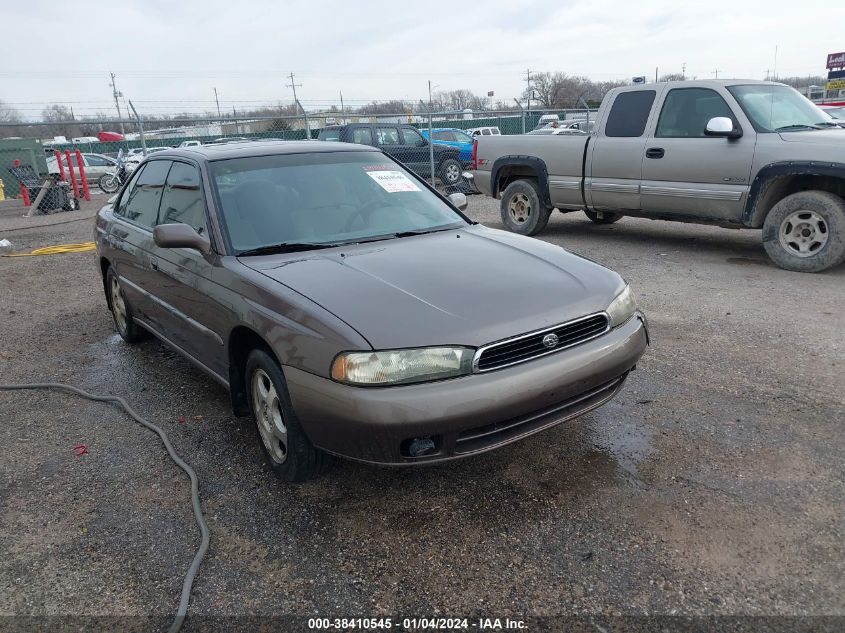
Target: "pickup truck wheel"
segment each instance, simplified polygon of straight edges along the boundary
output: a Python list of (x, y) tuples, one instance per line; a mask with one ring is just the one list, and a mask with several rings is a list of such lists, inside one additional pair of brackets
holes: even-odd
[(601, 212), (601, 217), (598, 212), (588, 211), (584, 210), (584, 214), (594, 223), (599, 224), (611, 224), (616, 222), (624, 216), (621, 214), (605, 212)]
[(300, 425), (293, 409), (283, 374), (277, 361), (262, 349), (255, 349), (248, 356), (245, 367), (249, 402), (264, 454), (270, 466), (277, 476), (287, 481), (302, 481), (312, 478), (322, 471), (328, 460), (328, 455), (313, 446)]
[(820, 272), (845, 261), (845, 200), (831, 193), (820, 191), (805, 191), (790, 195), (778, 202), (766, 216), (763, 227), (763, 245), (770, 259), (781, 268), (798, 272)]
[(460, 163), (454, 159), (448, 159), (442, 162), (439, 169), (439, 176), (440, 178), (446, 186), (454, 186), (458, 184), (462, 176), (462, 171)]
[(553, 209), (543, 205), (536, 185), (532, 181), (524, 180), (516, 180), (508, 185), (503, 193), (500, 208), (502, 222), (509, 231), (524, 235), (533, 236), (545, 229)]

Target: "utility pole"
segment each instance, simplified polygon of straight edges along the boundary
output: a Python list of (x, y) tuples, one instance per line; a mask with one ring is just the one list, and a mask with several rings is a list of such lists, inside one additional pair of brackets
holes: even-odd
[(341, 109), (341, 117), (345, 124), (345, 118), (344, 105), (342, 91), (339, 92), (340, 97)]
[(147, 152), (144, 133), (143, 124), (142, 120), (134, 106), (129, 99), (129, 105), (134, 113), (138, 124), (139, 133), (142, 151), (143, 156), (147, 157)]
[(216, 87), (213, 87), (218, 114), (218, 117), (222, 117), (217, 91)]
[(121, 135), (125, 136), (124, 127), (119, 103), (118, 98), (121, 94), (118, 90), (116, 86), (115, 79), (115, 74), (112, 72), (110, 72), (111, 81), (110, 85), (113, 89), (113, 96), (115, 104), (117, 110), (118, 118), (120, 121), (120, 127)]
[(294, 99), (295, 104), (299, 106), (302, 110), (304, 117), (305, 132), (305, 136), (306, 140), (311, 140), (310, 130), (308, 122), (307, 113), (302, 105), (298, 100), (296, 93), (296, 87), (302, 87), (302, 84), (296, 84), (295, 81), (293, 72), (291, 72), (289, 76), (292, 84), (286, 84), (286, 86), (292, 88)]
[(435, 188), (435, 168), (433, 144), (434, 146), (432, 115), (433, 105), (431, 79), (428, 82), (429, 101), (428, 114), (428, 120), (429, 136), (428, 140), (429, 148), (430, 167), (431, 175), (431, 184), (432, 188)]
[(685, 79), (685, 72), (687, 63), (683, 61), (682, 66), (682, 79), (686, 80)]
[(659, 68), (657, 66), (655, 69), (655, 83), (658, 83), (658, 72)]
[(531, 86), (530, 69), (527, 69), (526, 72), (527, 94), (527, 110), (530, 116), (530, 108), (531, 90)]
[(715, 79), (718, 79), (718, 76), (719, 70), (720, 69), (716, 68), (713, 73)]

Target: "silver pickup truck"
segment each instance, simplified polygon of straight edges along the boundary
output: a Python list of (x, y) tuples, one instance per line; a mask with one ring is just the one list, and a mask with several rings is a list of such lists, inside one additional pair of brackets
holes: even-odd
[(822, 271), (845, 261), (845, 130), (795, 90), (783, 84), (748, 80), (712, 80), (659, 83), (618, 88), (608, 93), (596, 115), (592, 133), (581, 135), (537, 135), (485, 136), (477, 137), (470, 174), (480, 192), (501, 199), (501, 220), (510, 231), (532, 236), (544, 229), (554, 208), (563, 212), (584, 211), (593, 223), (612, 223), (627, 215), (657, 219), (713, 224), (731, 228), (762, 228), (764, 249), (772, 260), (785, 269), (804, 272)]

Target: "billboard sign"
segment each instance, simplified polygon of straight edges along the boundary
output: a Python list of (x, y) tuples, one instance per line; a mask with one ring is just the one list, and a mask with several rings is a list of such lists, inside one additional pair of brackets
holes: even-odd
[(836, 53), (828, 54), (827, 59), (827, 69), (838, 68), (845, 68), (845, 52)]
[(845, 79), (835, 79), (837, 80), (828, 81), (826, 85), (826, 90), (830, 91), (833, 90), (845, 90)]
[(643, 76), (632, 77), (632, 83), (635, 84), (642, 84), (646, 83), (646, 78), (647, 77)]
[(845, 78), (845, 70), (837, 70), (835, 71), (829, 71), (828, 74), (828, 80), (839, 79)]

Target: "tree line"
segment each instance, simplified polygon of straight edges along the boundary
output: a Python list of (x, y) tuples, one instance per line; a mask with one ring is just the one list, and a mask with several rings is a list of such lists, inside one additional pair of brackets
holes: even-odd
[[(597, 107), (607, 92), (616, 87), (629, 84), (628, 80), (595, 81), (585, 76), (572, 75), (562, 72), (538, 72), (533, 74), (520, 99), (521, 106), (533, 109), (557, 109), (582, 108), (585, 103), (592, 108)], [(114, 131), (114, 124), (103, 124), (99, 122), (116, 118), (113, 112), (103, 111), (81, 117), (75, 116), (71, 108), (62, 104), (49, 104), (42, 110), (40, 120), (51, 125), (43, 126), (27, 125), (19, 111), (0, 99), (0, 124), (16, 124), (12, 125), (0, 125), (0, 138), (20, 136), (27, 137), (44, 137), (62, 135), (68, 137), (95, 136), (100, 131)], [(467, 89), (433, 92), (430, 101), (421, 99), (415, 102), (399, 100), (374, 101), (358, 107), (342, 109), (345, 115), (423, 114), (429, 112), (459, 112), (469, 108), (475, 112), (494, 111), (513, 111), (517, 104), (477, 94)], [(224, 118), (273, 118), (272, 129), (281, 131), (291, 128), (290, 118), (303, 114), (295, 104), (278, 104), (218, 114), (215, 110), (201, 114), (186, 112), (157, 115), (143, 115), (145, 129), (152, 130), (181, 125), (188, 122)], [(776, 80), (798, 89), (813, 85), (825, 85), (826, 77), (819, 76), (781, 77)], [(662, 75), (658, 81), (673, 81), (697, 78), (675, 73)], [(333, 106), (319, 114), (342, 113), (340, 108)]]

